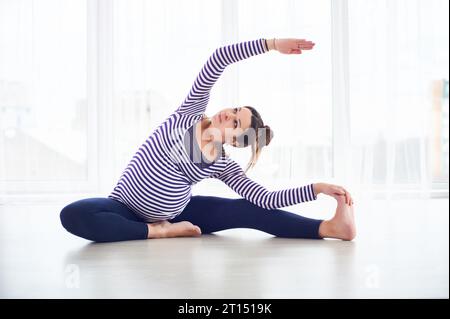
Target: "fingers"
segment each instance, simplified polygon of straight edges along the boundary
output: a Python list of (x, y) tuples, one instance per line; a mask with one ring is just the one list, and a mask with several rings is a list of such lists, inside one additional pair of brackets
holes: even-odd
[(345, 191), (344, 188), (343, 188), (339, 186), (334, 186), (333, 188), (333, 192), (339, 195), (345, 195)]
[(344, 189), (346, 198), (346, 203), (350, 206), (354, 205), (353, 204), (353, 200), (349, 192), (345, 190)]
[(334, 192), (338, 195), (343, 195), (345, 196), (345, 200), (346, 204), (351, 205), (349, 206), (353, 205), (353, 200), (349, 192), (344, 188), (340, 186), (335, 186), (334, 188)]
[(314, 47), (314, 45), (297, 45), (297, 49), (302, 50), (312, 50)]
[(301, 39), (296, 42), (296, 44), (297, 48), (301, 50), (311, 50), (314, 46), (316, 44), (311, 41), (309, 41), (302, 39)]
[(337, 185), (329, 184), (325, 184), (326, 186), (322, 191), (323, 193), (333, 197), (333, 198), (338, 199), (342, 196), (345, 201), (345, 203), (351, 206), (355, 203), (354, 202), (353, 199), (351, 195), (344, 187)]
[(348, 204), (349, 206), (350, 201), (351, 197), (350, 199), (350, 194), (342, 187), (340, 187), (341, 192), (342, 192), (345, 197), (345, 201), (347, 205)]
[(349, 205), (351, 205), (351, 198), (350, 194), (346, 191), (345, 195), (346, 197), (346, 203)]
[(278, 39), (277, 41), (276, 50), (284, 54), (302, 54), (304, 49), (305, 50), (310, 50), (314, 48), (315, 43), (311, 41), (308, 41), (304, 39), (295, 39), (291, 38), (289, 39)]
[(311, 41), (304, 39), (296, 39), (296, 42), (300, 44), (315, 44), (313, 43), (315, 42)]

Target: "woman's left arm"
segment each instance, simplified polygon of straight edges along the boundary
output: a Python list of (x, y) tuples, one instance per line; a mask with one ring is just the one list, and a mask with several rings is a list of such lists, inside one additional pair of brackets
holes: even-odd
[(265, 188), (249, 178), (245, 174), (241, 167), (235, 162), (230, 159), (224, 171), (217, 176), (213, 176), (223, 182), (240, 195), (257, 206), (267, 209), (276, 209), (309, 201), (316, 200), (317, 198), (313, 188), (314, 184), (310, 184), (305, 186), (277, 191), (269, 191)]
[(269, 51), (266, 45), (266, 40), (262, 38), (257, 40), (242, 42), (224, 46), (216, 49), (206, 62), (195, 80), (189, 93), (177, 111), (182, 114), (193, 115), (202, 115), (205, 111), (211, 90), (213, 86), (217, 81), (227, 66), (231, 64)]

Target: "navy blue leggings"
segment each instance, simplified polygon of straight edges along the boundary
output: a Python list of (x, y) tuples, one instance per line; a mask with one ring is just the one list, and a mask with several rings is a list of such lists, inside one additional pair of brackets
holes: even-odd
[[(200, 227), (203, 235), (223, 230), (235, 228), (247, 228), (259, 230), (279, 237), (320, 239), (319, 232), (319, 227), (322, 220), (311, 219), (289, 212), (281, 210), (267, 210), (259, 207), (244, 199), (235, 199), (207, 196), (192, 196), (189, 203), (180, 215), (169, 222), (188, 221)], [(60, 216), (62, 224), (66, 230), (75, 235), (95, 242), (107, 242), (142, 239), (147, 239), (148, 231), (147, 223), (121, 202), (107, 198), (90, 198), (77, 201), (68, 205), (61, 211)]]

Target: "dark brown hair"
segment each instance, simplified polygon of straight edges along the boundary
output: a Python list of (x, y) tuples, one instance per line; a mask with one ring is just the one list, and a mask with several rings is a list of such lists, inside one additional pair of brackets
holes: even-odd
[(251, 111), (251, 122), (250, 127), (240, 135), (233, 139), (233, 146), (241, 148), (246, 147), (250, 145), (252, 149), (252, 155), (248, 164), (245, 170), (246, 173), (250, 168), (254, 167), (258, 159), (261, 152), (262, 148), (269, 144), (273, 137), (273, 132), (268, 125), (264, 125), (264, 123), (258, 111), (250, 106), (243, 106)]

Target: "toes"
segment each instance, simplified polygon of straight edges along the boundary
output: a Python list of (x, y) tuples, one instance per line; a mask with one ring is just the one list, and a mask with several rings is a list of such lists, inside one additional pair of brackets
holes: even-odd
[(192, 231), (194, 236), (200, 236), (201, 234), (201, 229), (197, 226), (193, 226)]
[(201, 231), (200, 227), (197, 226), (192, 224), (193, 223), (189, 222), (185, 221), (187, 222), (182, 222), (184, 223), (185, 231), (186, 232), (185, 235), (188, 236), (199, 236), (201, 235)]

